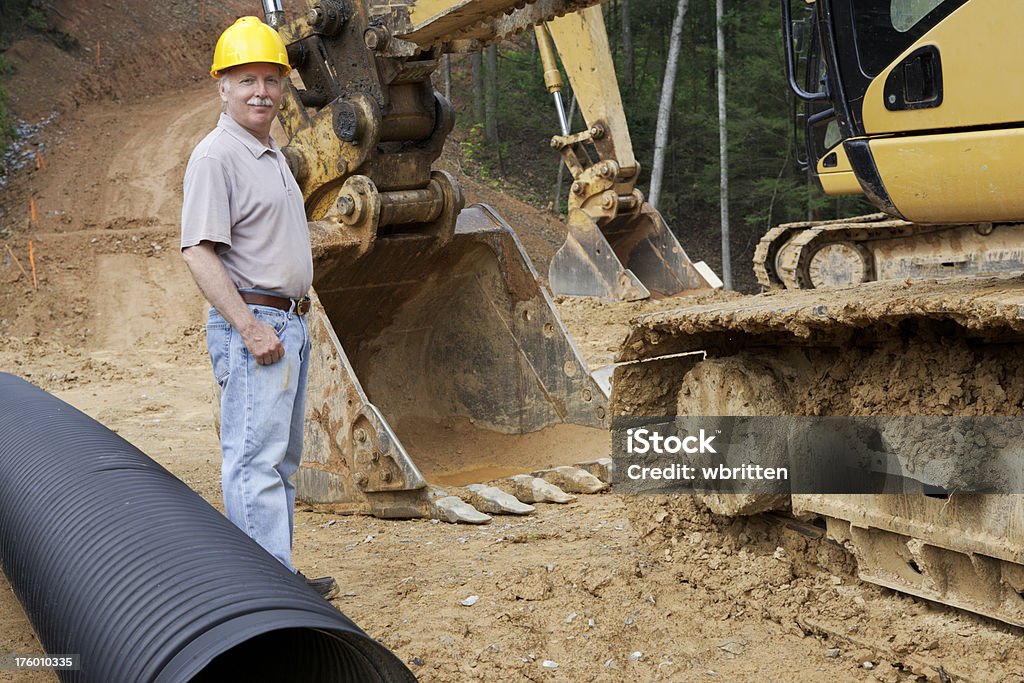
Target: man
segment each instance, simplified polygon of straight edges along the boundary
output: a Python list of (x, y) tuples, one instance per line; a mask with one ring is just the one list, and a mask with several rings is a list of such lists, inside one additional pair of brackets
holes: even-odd
[[(285, 46), (278, 33), (255, 17), (243, 17), (223, 32), (216, 45), (211, 75), (217, 79), (223, 111), (216, 128), (195, 147), (185, 171), (181, 250), (187, 266), (208, 303), (207, 341), (215, 378), (221, 388), (222, 489), (227, 517), (292, 571), (294, 487), (289, 478), (298, 468), (301, 459), (306, 379), (310, 346), (306, 319), (312, 275), (312, 258), (302, 195), (269, 131), (282, 101), (283, 82), (290, 70)], [(327, 599), (338, 591), (334, 578), (302, 579)]]

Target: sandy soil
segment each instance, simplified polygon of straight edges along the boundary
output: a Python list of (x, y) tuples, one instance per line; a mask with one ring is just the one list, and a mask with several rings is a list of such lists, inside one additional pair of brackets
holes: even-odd
[[(849, 554), (822, 538), (819, 529), (771, 517), (731, 520), (714, 517), (684, 497), (670, 499), (600, 494), (563, 506), (543, 506), (529, 518), (499, 518), (485, 527), (337, 516), (303, 506), (297, 513), (295, 561), (308, 575), (333, 574), (343, 587), (335, 606), (392, 649), (425, 681), (514, 680), (612, 681), (769, 680), (801, 681), (1024, 680), (1021, 630), (858, 582)], [(204, 306), (176, 252), (180, 180), (188, 150), (214, 123), (218, 107), (208, 81), (189, 86), (187, 78), (172, 93), (135, 92), (115, 83), (116, 102), (101, 87), (74, 85), (78, 105), (62, 103), (63, 112), (39, 140), (46, 164), (13, 177), (0, 200), (0, 237), (27, 270), (0, 259), (0, 370), (24, 377), (81, 409), (134, 443), (220, 508), (219, 453), (213, 423), (212, 384), (201, 325)], [(571, 299), (558, 302), (564, 318), (592, 367), (611, 362), (632, 316), (678, 306), (678, 302), (659, 301), (623, 306)], [(467, 181), (469, 198), (491, 202), (519, 232), (542, 272), (561, 238), (557, 221), (547, 213)], [(0, 577), (0, 652), (42, 651), (8, 584)], [(67, 56), (34, 39), (19, 45), (18, 79), (38, 79)], [(22, 89), (15, 102), (36, 116), (50, 110)], [(134, 29), (144, 34), (168, 19), (143, 13)], [(53, 680), (52, 675), (0, 673), (0, 680)], [(30, 239), (38, 286), (33, 285), (29, 259)], [(178, 67), (198, 60), (185, 50)], [(84, 3), (99, 15), (110, 5)], [(36, 221), (29, 220), (29, 198), (36, 204)], [(470, 607), (461, 602), (474, 594), (480, 599)]]

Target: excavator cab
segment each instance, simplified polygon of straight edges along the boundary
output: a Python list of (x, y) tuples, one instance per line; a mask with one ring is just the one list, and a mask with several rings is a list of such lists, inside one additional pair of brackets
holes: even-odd
[[(918, 223), (993, 222), (1015, 221), (1024, 216), (1024, 200), (1017, 191), (1024, 102), (1006, 82), (1006, 72), (998, 66), (1018, 63), (1023, 53), (1012, 27), (1024, 17), (1024, 10), (1012, 4), (997, 7), (982, 0), (816, 0), (807, 19), (792, 21), (789, 1), (783, 3), (791, 88), (805, 104), (803, 115), (809, 159), (822, 186), (828, 194), (865, 193), (878, 208), (891, 216)], [(812, 30), (794, 29), (813, 20)], [(848, 181), (850, 174), (856, 177), (858, 188)]]
[[(794, 128), (794, 157), (800, 170), (807, 172), (823, 192), (830, 195), (861, 195), (863, 191), (842, 148), (843, 136), (840, 130), (837, 114), (828, 97), (828, 73), (822, 58), (822, 41), (816, 27), (816, 4), (803, 3), (797, 8), (798, 16), (786, 16), (783, 23), (790, 88), (796, 96), (791, 99)], [(787, 3), (783, 9), (791, 10)]]
[(971, 0), (815, 0), (794, 20), (790, 0), (782, 1), (788, 81), (800, 103), (796, 125), (804, 131), (807, 168), (827, 195), (863, 194), (882, 214), (825, 222), (805, 222), (778, 226), (763, 237), (755, 254), (755, 272), (763, 287), (813, 288), (883, 280), (1024, 271), (1024, 201), (1017, 188), (1024, 148), (1024, 100), (1005, 81), (1004, 65), (1019, 63), (1022, 53), (1013, 29), (1024, 16), (1020, 5)]

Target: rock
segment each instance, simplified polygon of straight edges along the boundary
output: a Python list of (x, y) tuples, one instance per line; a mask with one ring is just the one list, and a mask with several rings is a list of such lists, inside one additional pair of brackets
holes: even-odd
[(841, 650), (838, 648), (828, 648), (825, 652), (826, 657), (834, 659), (838, 657), (841, 653)]
[(628, 656), (631, 661), (639, 661), (643, 659), (644, 655), (643, 651), (635, 651)]
[(873, 669), (875, 665), (870, 661), (864, 661), (862, 665), (863, 668), (869, 670)]
[(485, 513), (492, 514), (510, 514), (523, 515), (532, 513), (536, 509), (532, 506), (522, 503), (514, 496), (496, 487), (477, 484), (471, 484), (465, 488), (468, 503)]
[(538, 503), (542, 502), (563, 503), (568, 503), (576, 500), (575, 496), (570, 495), (558, 487), (542, 479), (528, 475), (515, 475), (502, 481), (512, 495), (524, 503)]
[(585, 494), (593, 494), (609, 488), (609, 484), (603, 481), (586, 470), (570, 466), (562, 466), (551, 469), (532, 472), (532, 476), (540, 478), (568, 493)]
[(588, 472), (596, 477), (603, 482), (610, 484), (613, 480), (614, 472), (614, 464), (612, 458), (606, 457), (595, 460), (577, 463), (574, 466)]
[(558, 669), (558, 663), (554, 661), (550, 660), (544, 660), (542, 663), (542, 667), (548, 669)]
[(491, 517), (479, 511), (456, 496), (437, 496), (432, 501), (432, 508), (431, 513), (434, 519), (439, 519), (454, 523), (462, 523), (481, 524), (491, 521)]
[(471, 595), (460, 602), (464, 606), (472, 606), (476, 604), (480, 599), (478, 595)]

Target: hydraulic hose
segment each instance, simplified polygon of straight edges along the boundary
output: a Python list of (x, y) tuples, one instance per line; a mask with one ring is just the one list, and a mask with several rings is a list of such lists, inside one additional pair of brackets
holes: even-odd
[(415, 681), (414, 677), (398, 658), (325, 601), (176, 477), (128, 442), (83, 413), (16, 376), (0, 372), (0, 565), (48, 654), (78, 655), (78, 670), (57, 670), (60, 680), (129, 683), (199, 681)]

